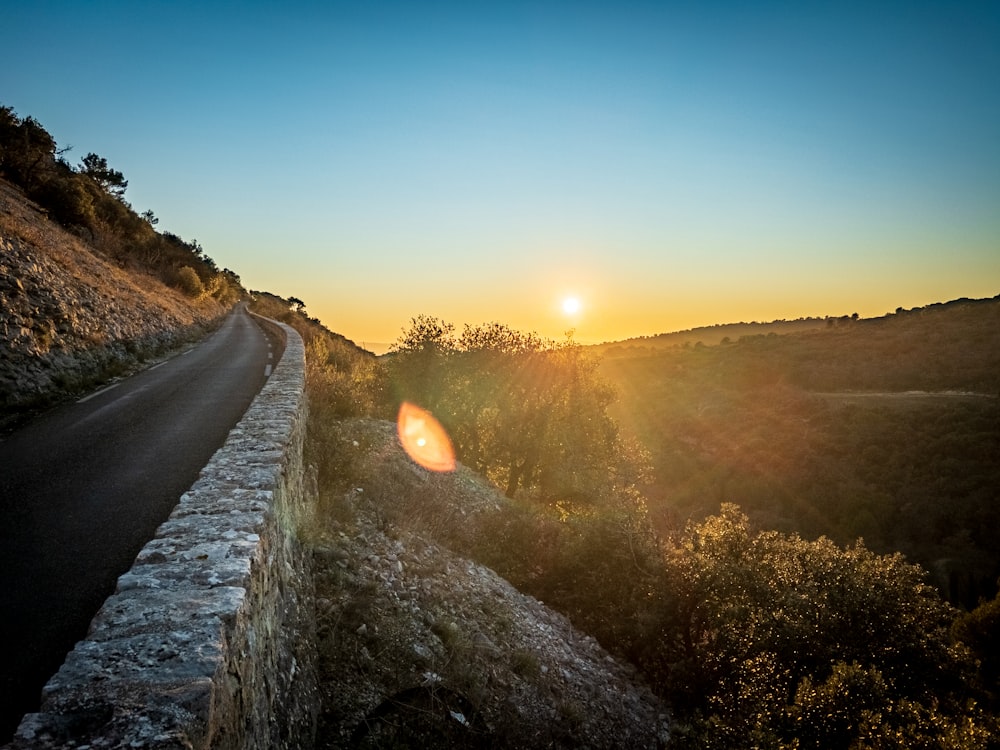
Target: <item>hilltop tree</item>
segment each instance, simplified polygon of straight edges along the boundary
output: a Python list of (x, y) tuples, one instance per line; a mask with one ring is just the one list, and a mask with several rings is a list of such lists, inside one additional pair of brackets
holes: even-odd
[(432, 316), (421, 314), (411, 319), (410, 328), (404, 330), (402, 334), (390, 348), (391, 351), (406, 355), (422, 352), (429, 352), (437, 354), (443, 354), (455, 350), (457, 345), (453, 337), (454, 325)]
[(453, 336), (454, 326), (437, 318), (421, 314), (411, 320), (411, 324), (390, 348), (391, 357), (388, 364), (398, 401), (412, 401), (442, 417), (447, 408), (443, 400), (447, 390), (445, 383), (449, 376), (447, 371), (448, 359), (457, 347)]
[(91, 152), (81, 159), (80, 172), (95, 181), (100, 188), (109, 194), (117, 198), (122, 199), (128, 184), (122, 173), (109, 167), (107, 159)]
[(56, 163), (57, 152), (55, 139), (31, 116), (22, 119), (9, 107), (0, 107), (0, 174), (18, 184), (30, 193), (41, 185), (47, 172), (51, 171)]

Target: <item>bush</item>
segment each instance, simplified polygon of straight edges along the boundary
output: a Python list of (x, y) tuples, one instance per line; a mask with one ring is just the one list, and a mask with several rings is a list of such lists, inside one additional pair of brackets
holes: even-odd
[(75, 175), (62, 175), (48, 180), (32, 193), (31, 197), (47, 208), (54, 219), (65, 227), (81, 226), (93, 231), (95, 224), (95, 210), (92, 195)]
[(204, 291), (204, 287), (200, 278), (195, 270), (189, 266), (183, 266), (177, 271), (176, 278), (176, 285), (182, 292), (191, 297), (199, 297)]
[(674, 605), (661, 642), (666, 669), (656, 676), (687, 724), (692, 747), (943, 747), (983, 748), (995, 722), (969, 701), (973, 665), (963, 650), (952, 646), (948, 628), (955, 613), (925, 581), (926, 573), (897, 555), (876, 555), (859, 543), (844, 550), (823, 537), (813, 542), (771, 531), (755, 533), (737, 506), (726, 504), (719, 515), (687, 528), (667, 552), (667, 580)]

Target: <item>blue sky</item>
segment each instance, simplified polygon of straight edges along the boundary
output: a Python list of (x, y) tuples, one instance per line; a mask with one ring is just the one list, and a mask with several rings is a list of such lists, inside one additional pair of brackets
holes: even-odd
[[(1000, 3), (926, 2), (815, 3), (461, 2), (269, 3), (139, 2), (36, 2), (0, 7), (5, 43), (0, 53), (0, 102), (40, 121), (76, 161), (96, 151), (130, 180), (126, 197), (138, 211), (153, 209), (163, 229), (200, 242), (217, 262), (240, 273), (248, 287), (300, 297), (330, 328), (365, 344), (392, 341), (413, 315), (434, 314), (457, 324), (499, 321), (556, 338), (571, 327), (582, 342), (620, 339), (714, 323), (857, 313), (868, 315), (965, 296), (1000, 294)], [(582, 298), (582, 312), (567, 317), (559, 302), (570, 293)]]

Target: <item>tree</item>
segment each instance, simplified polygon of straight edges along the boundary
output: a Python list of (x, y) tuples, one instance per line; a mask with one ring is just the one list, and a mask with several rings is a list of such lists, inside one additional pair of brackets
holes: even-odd
[(119, 199), (123, 199), (128, 182), (120, 171), (110, 168), (106, 159), (92, 152), (81, 159), (80, 172), (94, 180), (105, 192)]
[(454, 325), (432, 316), (421, 314), (411, 319), (410, 329), (404, 329), (402, 336), (390, 347), (390, 351), (406, 354), (421, 352), (429, 352), (435, 354), (446, 353), (455, 349), (456, 345), (453, 337)]
[(423, 314), (411, 320), (411, 325), (394, 345), (390, 365), (401, 400), (411, 400), (431, 410), (448, 429), (460, 460), (493, 480), (510, 498), (522, 490), (534, 494), (542, 503), (592, 504), (609, 495), (622, 478), (637, 475), (628, 465), (633, 454), (624, 449), (607, 409), (615, 394), (597, 375), (596, 364), (579, 346), (542, 341), (535, 333), (521, 333), (497, 322), (475, 327), (467, 325), (456, 340), (453, 325)]
[[(454, 326), (437, 318), (421, 314), (411, 320), (411, 324), (390, 348), (391, 357), (388, 363), (391, 380), (395, 388), (398, 401), (411, 401), (435, 413), (442, 420), (445, 401), (448, 358), (455, 351)], [(445, 426), (451, 431), (454, 427), (454, 423), (447, 420)]]
[(21, 122), (13, 108), (6, 106), (0, 105), (0, 175), (10, 177), (9, 172), (15, 151), (15, 141)]
[(191, 297), (199, 297), (204, 291), (204, 286), (199, 276), (195, 270), (189, 266), (183, 266), (177, 272), (177, 286), (187, 295)]
[(18, 184), (30, 193), (36, 189), (43, 183), (45, 174), (55, 166), (57, 152), (55, 140), (36, 119), (29, 116), (21, 120), (10, 107), (0, 107), (0, 174)]

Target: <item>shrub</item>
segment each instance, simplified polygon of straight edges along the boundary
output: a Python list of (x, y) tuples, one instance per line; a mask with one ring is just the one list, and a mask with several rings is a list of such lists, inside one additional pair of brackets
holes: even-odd
[(195, 270), (189, 266), (183, 266), (177, 271), (176, 278), (176, 285), (182, 292), (191, 297), (199, 297), (204, 291), (204, 287), (200, 278)]
[(675, 605), (672, 617), (664, 622), (663, 650), (667, 668), (656, 676), (680, 713), (691, 722), (693, 747), (949, 747), (984, 748), (994, 721), (968, 701), (972, 665), (962, 650), (952, 647), (948, 629), (954, 612), (925, 581), (925, 572), (896, 555), (876, 555), (859, 543), (843, 550), (824, 538), (812, 541), (776, 532), (754, 532), (738, 506), (725, 504), (720, 515), (688, 528), (667, 552), (667, 579)]
[(59, 175), (48, 180), (32, 193), (32, 197), (47, 208), (54, 219), (64, 226), (81, 226), (93, 231), (95, 224), (95, 213), (93, 198), (87, 189), (75, 175)]

